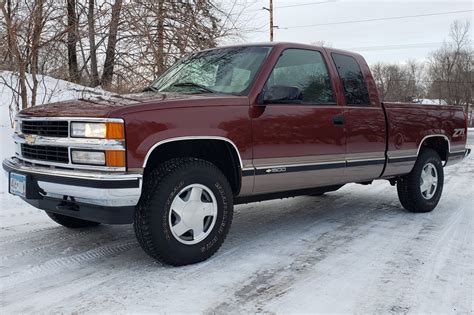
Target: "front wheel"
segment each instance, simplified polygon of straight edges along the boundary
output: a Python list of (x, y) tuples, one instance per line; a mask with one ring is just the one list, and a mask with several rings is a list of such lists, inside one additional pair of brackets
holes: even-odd
[(421, 153), (415, 164), (413, 170), (407, 175), (401, 178), (397, 183), (397, 189), (400, 202), (404, 208), (412, 212), (431, 212), (438, 204), (442, 194), (444, 181), (444, 173), (441, 159), (436, 151), (426, 148)]
[(153, 258), (168, 264), (177, 266), (195, 263), (208, 259), (217, 251), (224, 241), (231, 225), (233, 212), (233, 194), (227, 179), (217, 167), (206, 161), (190, 158), (181, 158), (167, 161), (155, 169), (145, 178), (143, 195), (136, 209), (134, 224), (135, 233), (140, 244), (144, 251)]

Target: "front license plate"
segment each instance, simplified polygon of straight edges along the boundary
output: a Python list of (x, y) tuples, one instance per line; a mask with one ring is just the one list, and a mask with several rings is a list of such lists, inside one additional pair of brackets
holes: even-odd
[(26, 177), (27, 176), (14, 173), (10, 173), (9, 179), (10, 179), (9, 191), (11, 194), (23, 197), (26, 197)]

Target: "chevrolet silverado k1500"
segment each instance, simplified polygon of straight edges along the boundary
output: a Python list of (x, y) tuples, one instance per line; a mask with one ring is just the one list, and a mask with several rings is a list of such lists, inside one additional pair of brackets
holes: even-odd
[(2, 163), (9, 177), (9, 192), (19, 196), (32, 205), (45, 211), (57, 223), (73, 229), (101, 224), (133, 224), (139, 244), (151, 257), (172, 265), (184, 265), (205, 260), (219, 249), (231, 226), (234, 204), (303, 195), (320, 194), (336, 190), (346, 183), (370, 183), (376, 179), (385, 179), (396, 185), (401, 205), (411, 212), (431, 212), (439, 202), (443, 188), (443, 168), (460, 161), (471, 152), (466, 148), (467, 120), (462, 108), (455, 106), (436, 106), (381, 102), (373, 78), (365, 61), (360, 55), (330, 48), (284, 43), (225, 47), (198, 52), (178, 62), (141, 93), (103, 98), (82, 99), (34, 107), (21, 111), (16, 117), (14, 140), (17, 154)]

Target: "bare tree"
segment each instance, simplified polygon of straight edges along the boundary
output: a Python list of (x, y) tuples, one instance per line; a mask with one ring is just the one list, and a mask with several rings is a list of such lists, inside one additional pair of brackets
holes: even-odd
[[(12, 41), (10, 32), (1, 32), (0, 51), (3, 57), (2, 60), (2, 67), (7, 69), (12, 66), (13, 60), (13, 47), (11, 47)], [(9, 20), (11, 21), (12, 9), (12, 4), (11, 0), (8, 0), (1, 5), (5, 7), (5, 12), (1, 12), (5, 17), (5, 18), (0, 25), (2, 25), (2, 29), (7, 29), (6, 25), (6, 21)]]
[(116, 51), (117, 38), (121, 12), (122, 8), (122, 0), (116, 0), (112, 8), (112, 13), (110, 25), (109, 30), (109, 34), (107, 48), (105, 56), (104, 68), (102, 78), (102, 87), (109, 88), (112, 82), (113, 75), (114, 71)]
[(6, 7), (6, 3), (2, 1), (1, 6), (2, 12), (5, 18), (7, 37), (9, 41), (8, 46), (11, 51), (12, 56), (18, 70), (19, 76), (19, 94), (21, 98), (21, 108), (24, 109), (28, 107), (28, 99), (26, 81), (26, 61), (23, 54), (21, 52), (18, 43), (17, 36), (20, 23), (19, 21), (14, 21), (12, 11), (8, 12)]
[(424, 66), (421, 64), (414, 61), (409, 61), (404, 64), (393, 64), (377, 63), (371, 67), (373, 76), (379, 92), (380, 97), (382, 101), (393, 101), (410, 102), (416, 99), (424, 98), (425, 93), (425, 89), (423, 77), (424, 75)]
[(35, 0), (30, 1), (0, 2), (0, 7), (5, 20), (4, 24), (7, 35), (6, 37), (9, 42), (7, 52), (11, 53), (11, 68), (17, 72), (18, 79), (15, 94), (19, 96), (19, 107), (22, 109), (35, 105), (37, 101), (37, 92), (40, 81), (39, 75), (43, 72), (44, 61), (51, 57), (50, 52), (60, 45), (64, 30), (59, 30), (58, 23), (63, 16), (59, 11), (60, 6), (52, 0)]
[(38, 82), (28, 76), (46, 75), (91, 86), (100, 85), (104, 88), (122, 92), (138, 90), (162, 73), (177, 60), (190, 53), (207, 48), (215, 47), (224, 40), (230, 41), (239, 37), (243, 19), (242, 13), (248, 4), (245, 0), (200, 0), (186, 1), (152, 0), (69, 0), (65, 1), (45, 0), (0, 0), (4, 19), (0, 19), (0, 61), (6, 61), (2, 69), (15, 70), (21, 79), (17, 90), (22, 96), (21, 107), (36, 104), (36, 100), (31, 99), (32, 91), (37, 88)]
[(77, 55), (77, 47), (76, 49), (77, 41), (77, 32), (78, 24), (76, 12), (76, 0), (67, 0), (67, 42), (68, 58), (69, 74), (69, 78), (71, 81), (76, 83), (79, 82), (79, 75)]
[(432, 98), (438, 98), (444, 100), (449, 104), (465, 106), (467, 111), (473, 102), (472, 92), (473, 88), (473, 56), (474, 52), (470, 38), (471, 26), (470, 21), (461, 22), (456, 20), (451, 26), (449, 37), (449, 41), (444, 43), (442, 47), (431, 54), (429, 62), (429, 78), (432, 83), (430, 87), (429, 94)]
[(90, 51), (91, 71), (91, 85), (95, 87), (100, 84), (99, 79), (98, 67), (97, 58), (97, 50), (95, 38), (96, 34), (95, 33), (95, 0), (89, 0), (88, 5), (88, 11), (87, 15), (88, 25), (88, 31)]
[(31, 106), (35, 106), (39, 81), (38, 80), (38, 67), (40, 44), (41, 34), (43, 30), (43, 16), (44, 0), (36, 0), (33, 11), (33, 34), (31, 48), (31, 62), (30, 69), (32, 77), (33, 85), (31, 91), (32, 92), (31, 99)]

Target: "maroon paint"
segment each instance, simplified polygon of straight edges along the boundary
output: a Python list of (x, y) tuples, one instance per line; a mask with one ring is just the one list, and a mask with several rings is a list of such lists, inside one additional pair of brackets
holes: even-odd
[[(247, 96), (240, 97), (217, 94), (193, 95), (165, 95), (154, 93), (146, 93), (130, 95), (123, 97), (113, 97), (109, 100), (85, 99), (34, 107), (21, 112), (24, 115), (45, 116), (92, 117), (107, 117), (124, 118), (126, 125), (127, 159), (129, 168), (142, 168), (147, 152), (158, 142), (168, 138), (188, 136), (219, 136), (228, 138), (235, 143), (243, 159), (285, 157), (327, 154), (380, 152), (385, 149), (385, 121), (374, 80), (364, 59), (360, 55), (338, 50), (291, 43), (259, 44), (273, 47), (270, 53)], [(282, 51), (289, 48), (317, 50), (322, 53), (327, 63), (337, 103), (333, 105), (282, 105), (262, 106), (257, 104), (257, 98)], [(455, 128), (465, 128), (465, 118), (461, 107), (386, 103), (385, 107), (388, 115), (388, 151), (416, 149), (424, 136), (432, 134), (442, 134), (448, 136), (452, 145), (465, 145), (467, 136), (452, 138)], [(364, 107), (346, 106), (343, 93), (343, 88), (330, 54), (334, 52), (353, 56), (359, 63), (367, 84), (372, 106)], [(341, 114), (345, 116), (347, 124), (343, 127), (332, 125), (332, 117)]]

